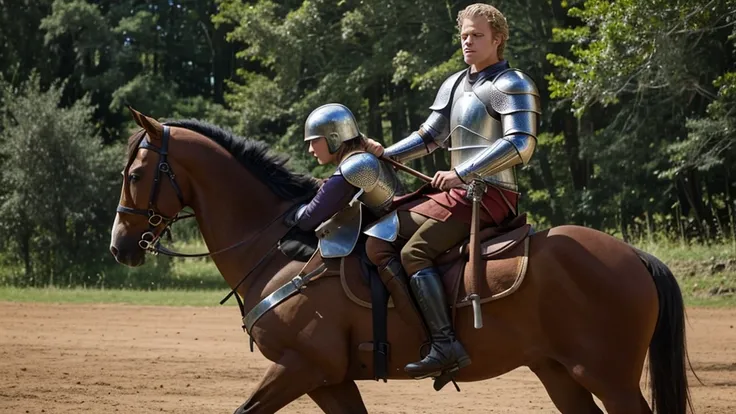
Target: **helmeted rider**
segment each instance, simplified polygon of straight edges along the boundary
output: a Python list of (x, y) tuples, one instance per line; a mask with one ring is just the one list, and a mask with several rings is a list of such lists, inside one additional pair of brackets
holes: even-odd
[[(451, 170), (436, 172), (431, 184), (442, 192), (430, 194), (424, 192), (365, 231), (370, 235), (366, 245), (370, 259), (383, 274), (382, 278), (407, 272), (411, 277), (409, 282), (431, 335), (432, 347), (424, 359), (406, 366), (405, 371), (414, 378), (434, 377), (469, 365), (471, 360), (453, 332), (440, 274), (435, 267), (433, 259), (468, 237), (472, 205), (467, 195), (467, 185), (477, 179), (488, 185), (482, 199), (481, 220), (483, 225), (498, 225), (517, 214), (518, 189), (514, 166), (529, 163), (536, 145), (537, 128), (541, 111), (538, 90), (531, 78), (519, 70), (510, 68), (503, 56), (508, 30), (506, 19), (495, 7), (484, 4), (474, 4), (461, 11), (457, 18), (464, 58), (469, 67), (450, 76), (441, 86), (431, 107), (432, 112), (418, 130), (386, 149), (384, 155), (403, 163), (429, 154), (439, 148), (447, 148), (451, 154)], [(399, 253), (393, 243), (399, 237), (407, 241)]]
[[(304, 231), (317, 230), (320, 252), (323, 257), (331, 258), (346, 256), (351, 253), (360, 235), (362, 214), (360, 209), (365, 207), (378, 217), (388, 212), (398, 188), (399, 183), (394, 171), (378, 159), (384, 149), (379, 144), (360, 133), (354, 114), (345, 106), (334, 102), (319, 107), (310, 113), (305, 123), (305, 141), (309, 143), (309, 151), (317, 160), (319, 164), (334, 164), (338, 166), (334, 174), (324, 181), (314, 198), (308, 203), (297, 209), (293, 218), (294, 224)], [(330, 224), (333, 220), (339, 224), (330, 229)]]

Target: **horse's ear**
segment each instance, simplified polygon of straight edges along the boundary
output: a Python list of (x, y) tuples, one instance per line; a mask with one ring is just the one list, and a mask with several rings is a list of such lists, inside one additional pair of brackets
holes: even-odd
[(146, 130), (147, 133), (151, 139), (160, 139), (163, 135), (163, 128), (162, 124), (155, 119), (142, 114), (130, 106), (128, 106), (129, 111), (136, 122), (139, 126)]

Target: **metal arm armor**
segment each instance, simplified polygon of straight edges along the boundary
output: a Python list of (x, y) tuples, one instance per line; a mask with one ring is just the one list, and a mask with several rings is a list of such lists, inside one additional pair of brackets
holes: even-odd
[(358, 195), (358, 199), (369, 208), (376, 212), (384, 213), (386, 208), (390, 205), (399, 188), (399, 182), (394, 170), (370, 153), (363, 152), (350, 155), (340, 164), (337, 174), (342, 174), (343, 178), (350, 184), (362, 190), (362, 193)]
[(432, 111), (427, 119), (421, 126), (419, 130), (414, 132), (407, 137), (385, 149), (385, 155), (403, 163), (419, 158), (431, 153), (439, 147), (445, 145), (450, 132), (449, 121), (448, 117), (454, 91), (467, 70), (464, 69), (448, 77), (440, 87), (433, 103), (430, 107)]
[(407, 137), (392, 145), (385, 150), (384, 154), (399, 162), (407, 162), (424, 156), (431, 153), (439, 147), (444, 146), (450, 132), (448, 119), (438, 112), (433, 111), (425, 122), (421, 126), (419, 130), (413, 132)]

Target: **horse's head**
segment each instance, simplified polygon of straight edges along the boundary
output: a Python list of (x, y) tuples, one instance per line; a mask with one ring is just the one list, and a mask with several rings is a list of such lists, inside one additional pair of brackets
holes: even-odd
[(146, 251), (152, 243), (156, 242), (166, 228), (168, 223), (185, 205), (183, 190), (186, 190), (187, 179), (184, 169), (169, 156), (169, 128), (152, 118), (146, 116), (130, 108), (133, 117), (142, 130), (130, 137), (128, 149), (128, 161), (123, 172), (123, 182), (119, 204), (112, 229), (110, 251), (118, 262), (130, 266), (138, 266), (144, 263)]
[[(287, 157), (271, 152), (268, 143), (241, 137), (210, 124), (192, 120), (169, 121), (165, 125), (130, 108), (133, 117), (142, 130), (130, 137), (120, 200), (112, 230), (110, 251), (119, 263), (131, 266), (143, 264), (145, 251), (164, 252), (166, 248), (158, 245), (159, 237), (185, 205), (195, 210), (202, 237), (209, 248), (217, 252), (254, 234), (265, 234), (284, 225), (277, 219), (298, 203), (313, 197), (318, 188), (316, 181), (309, 176), (291, 172), (285, 166)], [(272, 220), (277, 225), (264, 227), (264, 220)], [(248, 255), (238, 254), (240, 258), (248, 259)]]

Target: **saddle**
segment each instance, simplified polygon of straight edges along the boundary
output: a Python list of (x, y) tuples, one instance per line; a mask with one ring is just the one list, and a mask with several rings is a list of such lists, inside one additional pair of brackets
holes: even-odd
[[(486, 261), (486, 277), (479, 285), (479, 294), (482, 304), (503, 298), (515, 292), (523, 281), (527, 268), (531, 225), (526, 223), (526, 215), (517, 217), (503, 227), (491, 227), (483, 229), (479, 235), (481, 242), (481, 258)], [(472, 275), (467, 270), (469, 241), (467, 240), (442, 254), (436, 261), (442, 276), (448, 304), (452, 308), (454, 316), (456, 308), (470, 306), (471, 302), (465, 300), (471, 287)], [(340, 260), (339, 271), (341, 283), (346, 294), (352, 301), (361, 306), (371, 308), (371, 290), (365, 270), (358, 255), (351, 255)], [(388, 307), (393, 307), (390, 301)]]
[[(503, 226), (486, 228), (479, 232), (481, 257), (485, 262), (485, 277), (477, 285), (481, 305), (510, 295), (517, 290), (523, 281), (527, 268), (531, 227), (526, 221), (526, 214), (513, 219)], [(365, 266), (365, 260), (356, 253), (339, 259), (339, 270), (332, 265), (333, 272), (339, 272), (342, 287), (348, 298), (358, 305), (372, 310), (373, 318), (373, 342), (359, 344), (359, 351), (372, 352), (373, 379), (386, 381), (388, 374), (387, 362), (390, 357), (390, 345), (387, 340), (387, 309), (394, 307), (386, 289), (375, 270)], [(446, 294), (446, 300), (452, 311), (452, 320), (454, 326), (458, 308), (473, 305), (467, 298), (473, 285), (473, 277), (467, 265), (469, 257), (468, 247), (469, 239), (442, 254), (435, 262), (441, 274)], [(429, 344), (424, 325), (420, 319), (407, 318), (412, 331), (424, 333), (425, 345)], [(367, 365), (372, 363), (367, 359), (362, 364)], [(412, 297), (404, 300), (413, 301)]]

